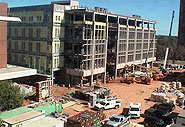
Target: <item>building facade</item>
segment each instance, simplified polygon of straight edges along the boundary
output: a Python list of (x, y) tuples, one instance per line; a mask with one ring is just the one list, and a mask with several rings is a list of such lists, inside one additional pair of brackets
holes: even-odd
[(68, 83), (75, 84), (81, 84), (88, 83), (92, 84), (98, 80), (105, 81), (106, 79), (106, 74), (110, 74), (112, 76), (117, 77), (118, 73), (128, 65), (129, 66), (135, 64), (141, 64), (151, 62), (156, 60), (155, 55), (156, 46), (155, 35), (155, 26), (156, 22), (142, 19), (139, 17), (131, 17), (114, 14), (107, 11), (107, 9), (99, 8), (95, 8), (95, 10), (91, 10), (87, 8), (81, 9), (69, 10), (65, 12), (65, 35), (64, 42), (65, 46), (64, 53), (64, 61), (65, 75), (61, 77), (66, 77), (64, 81), (68, 81)]
[(185, 0), (180, 0), (180, 4), (179, 19), (179, 24), (178, 39), (178, 43), (181, 44), (185, 44), (185, 21), (184, 23), (185, 19), (185, 13), (184, 15), (185, 9)]
[[(7, 38), (7, 31), (6, 33), (7, 29), (7, 23), (3, 21), (0, 21), (0, 36), (1, 34), (0, 39), (0, 46), (1, 44), (0, 49), (0, 68), (6, 68), (7, 64), (7, 52), (6, 48)], [(7, 4), (5, 3), (1, 3), (0, 1), (0, 16), (7, 16)]]
[(8, 42), (7, 46), (8, 52), (8, 63), (22, 66), (37, 69), (38, 73), (51, 76), (55, 76), (55, 71), (59, 70), (59, 67), (63, 67), (63, 57), (61, 54), (64, 49), (64, 42), (58, 39), (64, 37), (64, 26), (61, 25), (64, 21), (64, 10), (69, 10), (73, 7), (78, 6), (79, 3), (75, 1), (63, 1), (61, 2), (54, 2), (48, 5), (31, 6), (10, 8), (9, 11), (9, 16), (17, 16), (22, 19), (22, 23), (17, 23), (13, 22), (8, 24)]
[(78, 1), (62, 1), (60, 2), (54, 2), (49, 5), (11, 8), (9, 14), (12, 16), (18, 16), (22, 18), (23, 23), (10, 23), (8, 30), (8, 62), (12, 64), (16, 64), (37, 69), (39, 73), (54, 76), (58, 84), (75, 84), (73, 85), (90, 83), (91, 84), (98, 80), (105, 82), (107, 74), (112, 75), (116, 78), (119, 73), (128, 65), (148, 63), (149, 62), (155, 61), (155, 51), (156, 47), (155, 34), (155, 26), (156, 22), (143, 19), (137, 16), (131, 17), (111, 13), (106, 9), (96, 7), (93, 11), (87, 8), (80, 8)]

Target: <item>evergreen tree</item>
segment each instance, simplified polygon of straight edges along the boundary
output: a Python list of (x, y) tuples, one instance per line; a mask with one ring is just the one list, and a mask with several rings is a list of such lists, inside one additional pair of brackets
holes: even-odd
[(23, 98), (22, 94), (21, 96), (20, 88), (18, 86), (14, 86), (12, 82), (13, 81), (0, 81), (0, 111), (2, 111), (14, 109), (18, 107), (22, 106)]

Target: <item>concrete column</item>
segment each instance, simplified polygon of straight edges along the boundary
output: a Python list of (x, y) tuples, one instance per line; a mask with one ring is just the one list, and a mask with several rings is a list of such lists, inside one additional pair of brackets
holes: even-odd
[(119, 56), (119, 37), (120, 33), (119, 35), (120, 31), (119, 19), (119, 15), (117, 18), (117, 38), (116, 51), (116, 55), (115, 68), (115, 73), (114, 77), (116, 80), (117, 77), (117, 72), (118, 74), (117, 69), (117, 68)]
[(149, 57), (150, 51), (150, 46), (151, 42), (150, 37), (150, 32), (149, 23), (148, 26), (148, 35), (149, 33), (148, 38), (148, 48), (146, 60), (146, 64), (149, 63), (147, 62)]
[(143, 26), (142, 31), (142, 37), (141, 50), (142, 48), (141, 53), (141, 63), (142, 65), (143, 55), (143, 49), (144, 37), (144, 22), (142, 22), (142, 28)]
[(90, 85), (94, 84), (93, 83), (93, 73), (95, 61), (95, 57), (94, 59), (95, 55), (95, 31), (96, 27), (95, 22), (95, 13), (93, 13), (93, 38), (92, 51), (92, 62), (91, 75), (91, 80)]
[(156, 30), (154, 28), (154, 32), (153, 45), (153, 59), (155, 57), (155, 53), (156, 43), (155, 38)]
[(128, 23), (129, 19), (127, 17), (127, 36), (126, 49), (126, 54), (125, 63), (129, 62), (128, 61), (128, 49), (129, 37), (129, 24)]
[(107, 54), (108, 40), (108, 24), (109, 26), (108, 21), (108, 16), (107, 14), (106, 21), (106, 38), (105, 51), (105, 64), (104, 62), (105, 66), (105, 69), (103, 82), (106, 83), (106, 73), (107, 59)]
[(136, 50), (137, 38), (137, 20), (135, 20), (135, 37), (134, 50), (134, 59), (133, 57), (134, 61), (135, 63), (136, 57)]

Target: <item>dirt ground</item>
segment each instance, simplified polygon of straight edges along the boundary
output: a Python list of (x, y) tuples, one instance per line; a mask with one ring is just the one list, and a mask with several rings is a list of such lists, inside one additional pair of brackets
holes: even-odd
[[(142, 115), (143, 114), (145, 110), (149, 108), (155, 104), (155, 102), (149, 101), (149, 99), (151, 95), (152, 91), (153, 91), (157, 88), (161, 86), (161, 82), (159, 81), (155, 81), (152, 85), (136, 84), (136, 83), (128, 85), (129, 84), (121, 83), (116, 83), (104, 84), (103, 86), (110, 89), (113, 93), (112, 94), (114, 97), (115, 95), (118, 96), (116, 97), (121, 99), (122, 105), (119, 109), (115, 109), (109, 110), (104, 111), (104, 112), (108, 118), (110, 116), (113, 114), (119, 114), (123, 112), (123, 108), (125, 113), (125, 111), (128, 111), (129, 105), (130, 102), (139, 103), (141, 103), (141, 113)], [(142, 117), (139, 119), (133, 120), (131, 121), (136, 122), (138, 123), (143, 121), (145, 119)]]
[[(122, 105), (120, 108), (116, 109), (105, 110), (104, 113), (106, 114), (106, 118), (108, 118), (112, 115), (115, 114), (119, 114), (123, 112), (128, 111), (129, 105), (130, 102), (139, 103), (141, 103), (141, 115), (140, 119), (132, 119), (131, 121), (135, 123), (138, 123), (143, 122), (144, 118), (143, 115), (145, 110), (149, 108), (155, 104), (156, 102), (149, 101), (151, 94), (155, 89), (160, 87), (162, 83), (162, 81), (153, 81), (155, 82), (150, 85), (138, 84), (137, 83), (131, 84), (130, 85), (125, 83), (112, 83), (102, 84), (101, 86), (105, 87), (110, 89), (112, 94), (109, 96), (116, 96), (116, 97), (121, 99)], [(73, 88), (69, 89), (65, 87), (53, 86), (52, 90), (52, 94), (56, 97), (58, 96), (59, 97), (63, 95), (67, 92), (69, 92), (77, 90), (78, 89)], [(70, 117), (71, 116), (78, 114), (80, 112), (75, 111), (69, 107), (68, 108), (62, 109), (62, 114), (65, 113), (69, 113)], [(92, 110), (87, 107), (87, 103), (86, 106), (84, 103), (83, 108), (85, 110)], [(25, 100), (25, 105), (29, 104), (30, 102), (31, 101)], [(180, 107), (179, 109), (177, 106), (176, 111), (180, 111)]]
[[(110, 95), (112, 96), (116, 96), (116, 97), (121, 99), (122, 105), (120, 108), (116, 109), (105, 110), (104, 113), (106, 114), (106, 118), (110, 118), (109, 117), (114, 114), (119, 114), (123, 112), (124, 111), (122, 110), (127, 111), (129, 107), (129, 103), (132, 102), (137, 103), (141, 103), (141, 108), (142, 106), (141, 113), (142, 114), (143, 114), (145, 110), (149, 108), (155, 104), (155, 102), (149, 101), (149, 99), (151, 95), (152, 91), (153, 91), (157, 88), (161, 86), (161, 82), (159, 81), (155, 81), (152, 85), (136, 84), (137, 83), (132, 84), (118, 83), (110, 83), (101, 85), (103, 86), (103, 87), (111, 89), (112, 94)], [(71, 116), (79, 113), (74, 111), (73, 110), (69, 108), (63, 109), (62, 113), (64, 113), (68, 112), (70, 115)], [(134, 119), (131, 121), (138, 123), (143, 121), (145, 119), (142, 117), (139, 119)], [(57, 94), (60, 95), (62, 94), (60, 93), (65, 91), (66, 93), (66, 88), (64, 91), (64, 88), (59, 88), (62, 90)], [(87, 107), (84, 107), (84, 110), (88, 109), (89, 110)], [(67, 91), (69, 91), (68, 89)]]
[[(141, 117), (138, 119), (131, 119), (131, 121), (135, 123), (139, 123), (143, 122), (144, 118), (143, 113), (144, 115), (144, 111), (154, 105), (157, 102), (153, 102), (149, 100), (151, 96), (151, 94), (155, 89), (160, 87), (162, 83), (161, 81), (153, 81), (155, 82), (150, 85), (138, 84), (136, 83), (132, 84), (118, 83), (114, 83), (102, 84), (103, 87), (111, 89), (111, 93), (113, 93), (109, 96), (116, 96), (116, 97), (121, 99), (122, 105), (122, 106), (117, 109), (115, 109), (105, 110), (104, 112), (106, 115), (107, 120), (111, 115), (116, 114), (122, 114), (120, 113), (125, 112), (127, 113), (129, 107), (129, 103), (132, 102), (137, 103), (141, 103)], [(72, 116), (77, 114), (80, 113), (73, 110), (69, 107), (69, 108), (64, 109), (63, 108), (62, 113), (69, 113), (71, 117)], [(59, 87), (60, 91), (61, 90), (58, 95), (61, 95), (62, 92), (71, 91), (76, 89), (67, 90), (69, 89)], [(92, 110), (87, 107), (87, 105), (84, 105), (83, 108), (85, 110)], [(180, 110), (179, 106), (178, 108), (177, 106), (175, 111), (179, 112)], [(54, 92), (56, 90), (55, 88)]]

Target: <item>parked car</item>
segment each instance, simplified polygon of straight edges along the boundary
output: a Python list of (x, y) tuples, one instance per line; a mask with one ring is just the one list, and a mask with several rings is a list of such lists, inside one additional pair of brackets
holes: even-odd
[(170, 103), (158, 103), (153, 106), (151, 107), (155, 109), (160, 109), (165, 110), (169, 112), (173, 111), (175, 109), (175, 105)]
[(155, 109), (152, 108), (145, 110), (144, 115), (145, 113), (145, 117), (152, 116), (158, 117), (158, 118), (162, 119), (165, 123), (170, 124), (172, 124), (174, 122), (174, 118), (170, 116), (169, 112), (161, 109)]
[(144, 119), (144, 123), (143, 121), (145, 127), (166, 127), (167, 125), (162, 119), (154, 116), (148, 116)]
[(118, 115), (113, 115), (113, 116), (109, 118), (109, 119), (104, 126), (105, 127), (128, 127), (130, 123), (129, 118), (130, 120), (130, 116)]
[(115, 108), (115, 109), (120, 107), (121, 106), (121, 102), (120, 101), (116, 101), (114, 100), (112, 101), (104, 101), (96, 103), (94, 107), (96, 110), (103, 110)]
[(152, 116), (155, 110), (154, 108), (148, 108), (150, 109), (146, 109), (144, 113), (145, 117), (150, 116)]
[(144, 116), (152, 116), (150, 115), (160, 117), (162, 116), (166, 116), (165, 117), (169, 115), (169, 112), (165, 110), (159, 109), (150, 108), (150, 109), (145, 110), (144, 114), (146, 115)]
[(131, 118), (139, 118), (140, 116), (141, 107), (141, 103), (136, 104), (135, 105), (132, 101), (129, 106), (129, 110), (128, 114), (131, 115)]

